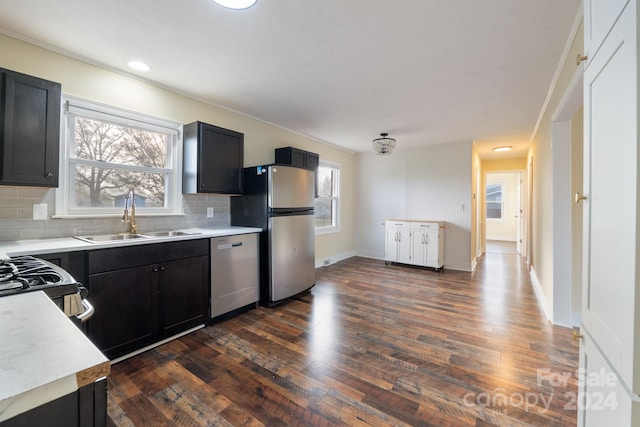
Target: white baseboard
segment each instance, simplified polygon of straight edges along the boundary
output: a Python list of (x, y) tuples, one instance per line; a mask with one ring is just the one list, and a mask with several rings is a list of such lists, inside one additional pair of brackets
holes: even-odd
[(486, 240), (506, 241), (512, 242), (516, 242), (517, 238), (512, 236), (502, 235), (487, 235)]
[(540, 283), (535, 273), (535, 269), (531, 266), (530, 273), (532, 285), (538, 302), (544, 313), (547, 320), (553, 323), (553, 317), (550, 315), (551, 311), (547, 305), (544, 296)]
[(347, 259), (351, 257), (356, 255), (355, 251), (345, 253), (332, 255), (323, 259), (316, 259), (315, 268), (318, 268), (330, 265), (342, 260)]

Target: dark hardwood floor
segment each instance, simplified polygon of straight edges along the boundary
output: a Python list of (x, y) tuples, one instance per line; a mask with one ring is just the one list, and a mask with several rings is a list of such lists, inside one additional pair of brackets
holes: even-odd
[(578, 344), (569, 329), (549, 325), (538, 307), (528, 274), (518, 256), (490, 253), (484, 256), (473, 274), (446, 270), (440, 274), (430, 270), (397, 265), (386, 265), (381, 261), (356, 257), (316, 270), (317, 283), (311, 292), (273, 309), (260, 308), (196, 332), (114, 365), (108, 383), (108, 425), (127, 426), (257, 426), (392, 425), (440, 426), (570, 426), (576, 424), (575, 396), (577, 389)]

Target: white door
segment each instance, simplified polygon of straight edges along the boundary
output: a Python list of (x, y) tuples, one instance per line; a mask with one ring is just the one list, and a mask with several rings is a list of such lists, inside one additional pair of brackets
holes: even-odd
[[(617, 381), (625, 385), (621, 389), (636, 395), (640, 392), (640, 343), (637, 338), (640, 329), (637, 308), (640, 304), (640, 289), (636, 285), (640, 273), (637, 268), (640, 255), (638, 225), (638, 93), (637, 44), (636, 35), (637, 19), (636, 0), (631, 0), (599, 48), (591, 46), (586, 49), (593, 54), (584, 73), (584, 139), (584, 192), (588, 199), (584, 200), (582, 320), (583, 331), (593, 343), (591, 347), (583, 342), (581, 346), (581, 367), (588, 374), (597, 375), (605, 362), (618, 374)], [(631, 413), (622, 406), (615, 408), (604, 408), (606, 415), (599, 408), (583, 407), (579, 413), (580, 425), (592, 426), (606, 419), (607, 425), (627, 425)], [(585, 4), (585, 29), (588, 33), (590, 23), (599, 21), (589, 17), (590, 8), (597, 2), (600, 11), (605, 3), (588, 0)], [(592, 398), (588, 382), (583, 389), (586, 397)], [(619, 2), (609, 2), (609, 6), (618, 8)], [(637, 396), (626, 400), (637, 400)]]

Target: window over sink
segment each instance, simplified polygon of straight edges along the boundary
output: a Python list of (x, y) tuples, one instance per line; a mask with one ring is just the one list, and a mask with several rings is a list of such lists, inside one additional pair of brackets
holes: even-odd
[(177, 214), (181, 212), (180, 182), (180, 152), (181, 124), (70, 96), (63, 96), (64, 109), (61, 163), (61, 185), (56, 194), (56, 212), (62, 216), (94, 216), (114, 214), (121, 214), (125, 203), (125, 195), (130, 188), (135, 189), (135, 205), (138, 214)]

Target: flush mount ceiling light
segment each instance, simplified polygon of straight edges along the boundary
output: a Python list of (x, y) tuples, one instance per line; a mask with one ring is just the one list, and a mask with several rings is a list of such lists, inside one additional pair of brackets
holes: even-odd
[(140, 61), (129, 61), (128, 66), (135, 70), (139, 71), (146, 72), (150, 70), (150, 67), (146, 64)]
[(388, 138), (388, 133), (381, 133), (379, 138), (374, 139), (372, 142), (373, 146), (373, 150), (376, 154), (381, 155), (390, 155), (394, 148), (396, 144), (396, 140), (392, 138)]
[(237, 10), (246, 9), (251, 7), (255, 4), (257, 0), (211, 0), (214, 2), (224, 7), (231, 9)]
[(508, 151), (512, 150), (512, 146), (498, 146), (493, 148), (493, 151), (499, 152)]

